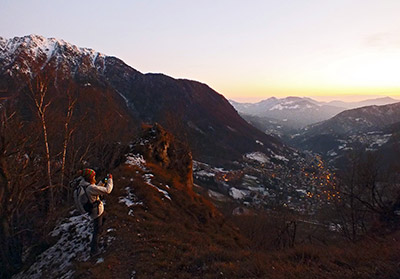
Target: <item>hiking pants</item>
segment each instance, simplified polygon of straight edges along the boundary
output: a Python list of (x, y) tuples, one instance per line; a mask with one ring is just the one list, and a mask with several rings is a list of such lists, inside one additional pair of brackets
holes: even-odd
[(102, 231), (103, 227), (103, 221), (104, 211), (103, 214), (97, 218), (93, 220), (93, 232), (91, 245), (91, 253), (93, 254), (98, 252), (99, 250), (98, 244), (99, 240), (99, 237)]

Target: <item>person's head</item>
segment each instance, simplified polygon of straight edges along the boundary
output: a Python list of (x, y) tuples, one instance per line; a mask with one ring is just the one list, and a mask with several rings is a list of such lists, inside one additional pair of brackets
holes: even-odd
[(82, 174), (81, 174), (87, 182), (94, 184), (95, 184), (96, 180), (95, 182), (95, 176), (96, 174), (94, 170), (87, 168), (86, 168), (82, 170)]

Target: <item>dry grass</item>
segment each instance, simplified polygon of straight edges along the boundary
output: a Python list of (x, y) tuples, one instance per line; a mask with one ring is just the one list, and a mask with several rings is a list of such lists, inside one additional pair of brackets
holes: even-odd
[[(195, 193), (172, 174), (155, 165), (151, 165), (151, 172), (155, 174), (152, 183), (156, 185), (170, 185), (168, 191), (173, 201), (162, 199), (162, 195), (144, 183), (141, 171), (134, 167), (121, 167), (113, 173), (116, 178), (114, 191), (107, 201), (107, 209), (108, 214), (107, 227), (115, 228), (116, 239), (103, 255), (104, 263), (94, 264), (95, 260), (77, 265), (77, 278), (178, 278), (286, 278), (400, 278), (400, 234), (380, 239), (367, 239), (355, 244), (333, 244), (327, 245), (317, 244), (297, 246), (276, 251), (264, 248), (259, 236), (252, 240), (247, 237), (221, 215), (210, 202)], [(124, 204), (118, 203), (118, 196), (124, 196), (126, 186), (131, 187), (136, 195), (144, 202), (144, 206), (135, 206), (134, 217), (128, 215), (128, 209)], [(273, 234), (275, 229), (265, 227), (265, 233)], [(265, 235), (266, 239), (274, 237), (270, 235)], [(262, 224), (252, 224), (262, 228)], [(255, 243), (259, 246), (256, 250)], [(134, 270), (136, 276), (132, 276)]]

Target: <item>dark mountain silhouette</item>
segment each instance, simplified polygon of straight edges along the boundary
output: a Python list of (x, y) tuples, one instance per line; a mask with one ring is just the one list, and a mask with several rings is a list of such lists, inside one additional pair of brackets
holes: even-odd
[(306, 128), (306, 134), (349, 134), (370, 132), (377, 130), (381, 130), (386, 126), (396, 123), (400, 120), (400, 103), (396, 103), (394, 104), (379, 106), (369, 106), (345, 111), (328, 120), (311, 126)]
[(345, 111), (326, 121), (309, 126), (302, 130), (302, 132), (291, 138), (289, 142), (298, 148), (309, 150), (322, 154), (327, 159), (338, 165), (335, 162), (349, 152), (372, 151), (378, 151), (382, 156), (386, 162), (390, 162), (398, 150), (399, 140), (399, 135), (400, 103), (396, 103), (382, 106), (369, 106)]
[[(246, 152), (259, 151), (267, 153), (271, 150), (278, 154), (287, 152), (280, 141), (259, 131), (244, 121), (225, 98), (206, 85), (195, 81), (176, 79), (160, 74), (143, 74), (127, 65), (118, 58), (107, 56), (90, 49), (77, 47), (61, 40), (44, 38), (40, 36), (31, 35), (7, 40), (0, 37), (0, 97), (5, 98), (15, 97), (22, 107), (27, 106), (26, 101), (27, 82), (39, 76), (49, 80), (49, 94), (53, 97), (62, 96), (72, 88), (80, 94), (80, 106), (82, 115), (89, 109), (109, 112), (107, 118), (114, 115), (125, 123), (126, 129), (138, 128), (142, 122), (149, 123), (159, 122), (179, 138), (188, 142), (196, 159), (206, 161), (220, 161), (238, 159)], [(102, 105), (93, 106), (91, 102), (98, 102)], [(97, 117), (104, 118), (101, 113), (96, 113)]]
[[(106, 68), (105, 75), (111, 86), (117, 90), (124, 98), (136, 117), (146, 122), (159, 122), (169, 130), (182, 139), (187, 139), (193, 150), (195, 158), (201, 155), (207, 162), (207, 157), (215, 155), (230, 159), (237, 158), (242, 154), (254, 150), (260, 150), (268, 153), (267, 148), (281, 152), (283, 148), (279, 141), (274, 138), (264, 134), (244, 121), (225, 98), (204, 84), (195, 81), (183, 80), (177, 80), (161, 74), (148, 74), (144, 75), (138, 72), (131, 71), (129, 67), (120, 60), (111, 58), (106, 61)], [(264, 146), (260, 145), (255, 141), (263, 142)]]

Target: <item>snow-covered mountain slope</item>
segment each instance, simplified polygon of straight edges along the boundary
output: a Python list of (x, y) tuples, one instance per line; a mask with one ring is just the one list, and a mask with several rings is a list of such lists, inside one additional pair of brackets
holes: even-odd
[(52, 38), (48, 39), (37, 35), (31, 35), (22, 37), (16, 37), (8, 40), (0, 37), (0, 75), (5, 73), (11, 76), (15, 76), (28, 75), (32, 77), (47, 66), (57, 69), (56, 73), (63, 71), (73, 75), (79, 72), (84, 73), (88, 73), (92, 68), (104, 71), (104, 63), (105, 55), (88, 48), (80, 48), (65, 41)]

